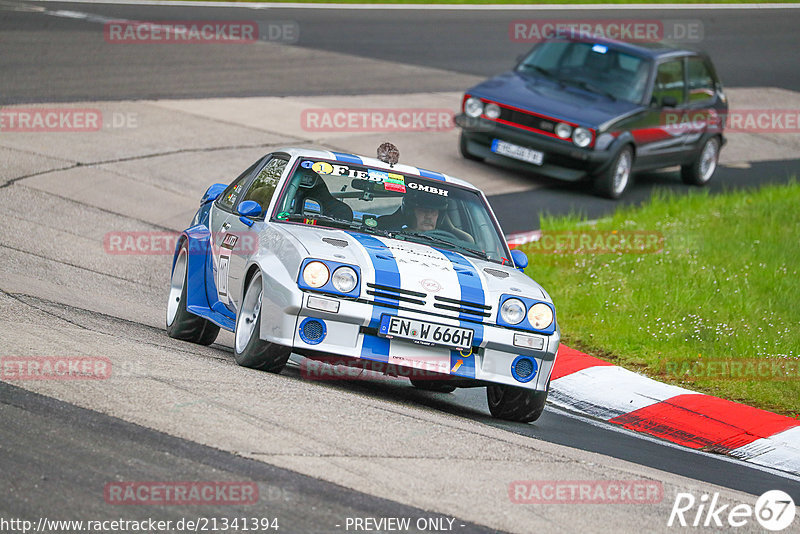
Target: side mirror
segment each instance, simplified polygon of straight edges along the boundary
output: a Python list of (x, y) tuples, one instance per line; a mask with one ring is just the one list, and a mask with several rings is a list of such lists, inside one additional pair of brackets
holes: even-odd
[(201, 205), (211, 202), (217, 199), (227, 187), (227, 184), (217, 183), (209, 187), (206, 191), (204, 195), (201, 200)]
[(521, 271), (528, 266), (529, 262), (527, 255), (519, 249), (511, 249), (511, 256), (517, 268)]
[(240, 203), (237, 210), (240, 216), (240, 221), (250, 226), (254, 223), (249, 217), (256, 217), (260, 215), (262, 211), (260, 204), (252, 200), (248, 200)]
[(667, 96), (662, 97), (661, 102), (662, 107), (675, 107), (679, 104), (676, 98), (672, 96), (667, 95)]

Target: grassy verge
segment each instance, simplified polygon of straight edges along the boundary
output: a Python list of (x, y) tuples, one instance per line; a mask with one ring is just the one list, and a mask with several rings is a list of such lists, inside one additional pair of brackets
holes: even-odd
[[(659, 193), (643, 207), (621, 209), (611, 217), (590, 225), (575, 217), (556, 218), (542, 217), (541, 226), (551, 244), (571, 245), (563, 236), (587, 235), (584, 251), (574, 251), (576, 240), (570, 253), (545, 253), (544, 241), (520, 247), (530, 256), (530, 267), (525, 271), (548, 290), (555, 302), (565, 343), (621, 365), (670, 383), (798, 418), (800, 403), (800, 183), (794, 181), (787, 185), (710, 196), (703, 191), (681, 196)], [(648, 253), (603, 253), (602, 245), (616, 250), (621, 237), (629, 244), (638, 239)], [(647, 249), (655, 235), (660, 245)]]

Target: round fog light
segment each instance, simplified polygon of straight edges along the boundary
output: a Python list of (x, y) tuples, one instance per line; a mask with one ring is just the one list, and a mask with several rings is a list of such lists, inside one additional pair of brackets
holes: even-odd
[(555, 132), (558, 137), (562, 139), (568, 139), (572, 133), (572, 127), (567, 124), (562, 122), (557, 124), (555, 128)]
[(476, 118), (480, 116), (483, 112), (484, 107), (482, 102), (479, 98), (471, 97), (465, 101), (464, 106), (464, 110), (465, 114), (472, 118)]
[(306, 265), (303, 271), (303, 278), (306, 284), (313, 288), (319, 288), (325, 285), (329, 279), (329, 272), (327, 267), (324, 263), (317, 261), (312, 261)]
[(591, 142), (592, 138), (591, 132), (585, 128), (579, 127), (574, 129), (573, 136), (573, 143), (579, 147), (584, 147), (588, 146)]
[(343, 265), (335, 270), (332, 277), (332, 283), (335, 289), (343, 293), (349, 293), (356, 287), (358, 279), (356, 272), (351, 268)]
[(522, 321), (526, 312), (526, 308), (521, 300), (514, 298), (509, 298), (501, 305), (500, 313), (503, 320), (509, 324), (516, 325)]
[(497, 104), (493, 103), (490, 103), (485, 106), (484, 115), (485, 113), (486, 117), (492, 119), (496, 119), (500, 117), (501, 112), (501, 108)]

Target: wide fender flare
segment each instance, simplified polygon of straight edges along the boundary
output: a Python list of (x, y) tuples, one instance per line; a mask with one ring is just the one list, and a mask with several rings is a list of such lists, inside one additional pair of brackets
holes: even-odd
[(298, 315), (302, 307), (303, 295), (297, 284), (299, 265), (287, 265), (276, 256), (272, 254), (265, 254), (252, 259), (246, 267), (240, 294), (244, 297), (247, 285), (258, 268), (261, 272), (262, 277), (261, 332), (261, 338), (286, 344), (287, 340), (293, 337)]
[(205, 307), (209, 307), (206, 291), (206, 270), (209, 259), (208, 252), (210, 244), (210, 231), (204, 225), (197, 225), (183, 231), (177, 241), (172, 263), (173, 272), (180, 248), (186, 243), (188, 251), (187, 272), (187, 306), (197, 305)]

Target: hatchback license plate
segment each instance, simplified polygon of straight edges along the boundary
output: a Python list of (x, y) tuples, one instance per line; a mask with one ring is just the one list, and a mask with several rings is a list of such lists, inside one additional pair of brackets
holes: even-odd
[(443, 325), (388, 315), (382, 315), (379, 333), (384, 337), (396, 337), (429, 344), (439, 345), (461, 349), (467, 349), (471, 348), (475, 330)]
[(544, 154), (543, 152), (524, 147), (511, 143), (497, 139), (494, 139), (491, 147), (492, 152), (515, 159), (542, 166)]

